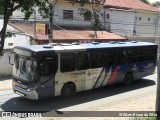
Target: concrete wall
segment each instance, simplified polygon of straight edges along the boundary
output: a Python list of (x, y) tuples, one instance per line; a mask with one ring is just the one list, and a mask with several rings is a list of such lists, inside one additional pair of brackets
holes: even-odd
[[(67, 1), (63, 0), (59, 0), (55, 7), (54, 12), (55, 10), (55, 14), (54, 19), (56, 24), (64, 26), (71, 26), (86, 27), (91, 26), (91, 23), (93, 22), (89, 21), (84, 21), (84, 17), (79, 14), (78, 8), (86, 8), (90, 10), (91, 10), (92, 6), (91, 8), (91, 5), (85, 5), (84, 7), (80, 7), (80, 5), (76, 4), (74, 6), (70, 3)], [(63, 19), (63, 10), (73, 10), (73, 19)], [(94, 8), (98, 10), (101, 9), (101, 13), (103, 13), (103, 9), (102, 11), (103, 6), (98, 5), (94, 5)], [(101, 16), (100, 19), (102, 20)]]
[[(82, 8), (86, 8), (90, 10), (92, 9), (92, 6), (88, 4), (86, 4), (86, 5), (82, 7), (78, 4), (73, 5), (66, 0), (58, 0), (58, 1), (55, 6), (54, 11), (54, 20), (53, 20), (55, 24), (62, 26), (71, 26), (84, 27), (86, 28), (91, 26), (92, 22), (93, 21), (85, 21), (83, 16), (79, 14), (79, 10), (77, 9)], [(73, 10), (73, 19), (63, 19), (63, 10)], [(12, 18), (15, 19), (24, 18), (24, 13), (23, 13), (19, 10), (18, 10), (13, 13)], [(100, 16), (104, 13), (103, 6), (101, 5), (94, 5), (93, 8), (99, 10), (100, 10), (100, 15), (99, 13), (101, 21), (103, 22), (103, 18)], [(36, 9), (37, 13), (36, 11), (36, 20), (45, 20), (41, 18), (40, 15)], [(30, 20), (34, 20), (34, 15), (32, 15)]]
[(10, 75), (12, 75), (12, 65), (9, 64), (9, 56), (11, 52), (11, 50), (4, 50), (6, 51), (3, 56), (4, 57), (0, 57), (0, 77), (12, 76)]
[(136, 13), (134, 31), (136, 31), (135, 35), (138, 36), (145, 36), (143, 35), (147, 36), (151, 36), (155, 35), (156, 31), (156, 28), (157, 24), (156, 26), (157, 18), (157, 13), (144, 11), (137, 11)]
[[(131, 36), (133, 35), (134, 21), (135, 17), (135, 13), (132, 11), (126, 11), (115, 9), (105, 9), (105, 26), (106, 30), (110, 31), (123, 36)], [(106, 16), (109, 15), (109, 18)]]
[(11, 49), (15, 47), (15, 46), (22, 45), (30, 45), (31, 44), (30, 37), (26, 35), (22, 34), (15, 34), (15, 36), (13, 36), (10, 38), (6, 38), (5, 42), (4, 49)]
[(156, 30), (157, 34), (156, 32), (157, 36), (160, 36), (160, 13), (158, 16), (158, 20), (157, 21), (158, 25), (156, 29)]

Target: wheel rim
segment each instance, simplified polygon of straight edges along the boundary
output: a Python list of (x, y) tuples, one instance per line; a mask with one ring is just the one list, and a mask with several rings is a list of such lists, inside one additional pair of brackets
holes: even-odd
[(132, 81), (132, 75), (131, 74), (127, 74), (124, 81), (126, 85), (129, 85)]
[(66, 88), (65, 91), (65, 96), (71, 96), (72, 92), (71, 88)]

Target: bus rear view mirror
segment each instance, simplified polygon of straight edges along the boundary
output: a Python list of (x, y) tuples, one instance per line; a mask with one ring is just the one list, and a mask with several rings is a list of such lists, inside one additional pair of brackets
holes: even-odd
[(9, 64), (12, 65), (14, 64), (14, 53), (12, 52), (9, 56)]

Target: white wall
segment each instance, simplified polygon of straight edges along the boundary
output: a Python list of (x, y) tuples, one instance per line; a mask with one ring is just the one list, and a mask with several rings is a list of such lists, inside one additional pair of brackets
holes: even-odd
[[(80, 6), (78, 5), (74, 5), (74, 6), (67, 1), (61, 0), (59, 0), (55, 7), (55, 11), (54, 22), (59, 25), (66, 26), (77, 26), (86, 27), (91, 25), (91, 21), (84, 21), (84, 18), (79, 14), (77, 13), (79, 13), (78, 8), (80, 8)], [(66, 20), (68, 19), (63, 19), (63, 10), (73, 10), (73, 20), (70, 19)], [(91, 6), (90, 5), (86, 5), (85, 7), (84, 5), (84, 8), (88, 8), (91, 9)]]
[(30, 39), (30, 37), (22, 34), (15, 34), (15, 36), (13, 36), (10, 38), (6, 38), (5, 42), (4, 49), (11, 49), (15, 47), (15, 46), (22, 45), (30, 45), (31, 44)]
[[(136, 31), (136, 34), (134, 35), (139, 36), (151, 36), (155, 35), (156, 30), (155, 32), (156, 27), (157, 13), (144, 11), (137, 11), (136, 15), (135, 24), (134, 30)], [(141, 21), (140, 19), (141, 17)], [(151, 20), (148, 20), (149, 19)]]
[[(79, 14), (77, 13), (79, 13), (78, 8), (80, 8), (82, 7), (78, 4), (73, 5), (66, 0), (58, 0), (57, 4), (55, 5), (54, 12), (54, 20), (53, 20), (55, 24), (62, 26), (74, 26), (83, 27), (87, 27), (91, 26), (92, 21), (84, 21), (84, 17)], [(63, 19), (63, 10), (73, 10), (73, 19)], [(24, 18), (24, 14), (19, 10), (18, 10), (14, 12), (12, 16), (13, 19)], [(100, 10), (101, 11), (100, 14), (102, 14), (104, 12), (103, 7), (102, 5), (94, 5), (94, 9)], [(92, 8), (92, 6), (90, 5), (86, 5), (81, 8), (86, 8), (91, 10)], [(40, 14), (38, 13), (35, 14), (40, 18)], [(100, 17), (101, 21), (103, 21), (102, 17)], [(30, 16), (33, 18), (34, 18), (34, 15)], [(29, 19), (32, 20), (34, 19)], [(45, 19), (40, 19), (43, 20)]]
[(11, 52), (11, 50), (6, 50), (8, 51), (4, 53), (3, 57), (0, 57), (0, 77), (7, 76), (11, 76), (12, 74), (12, 65), (9, 64), (9, 56)]
[[(124, 36), (131, 36), (133, 35), (134, 21), (135, 17), (135, 13), (132, 11), (122, 11), (114, 9), (105, 9), (105, 26), (106, 30), (108, 30), (117, 34)], [(109, 18), (107, 18), (107, 14), (109, 14)]]

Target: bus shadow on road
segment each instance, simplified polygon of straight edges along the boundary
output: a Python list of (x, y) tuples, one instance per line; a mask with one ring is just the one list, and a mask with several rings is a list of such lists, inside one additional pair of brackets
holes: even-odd
[(1, 109), (5, 111), (23, 111), (41, 112), (43, 113), (53, 111), (57, 111), (60, 109), (77, 105), (87, 102), (89, 102), (100, 99), (123, 93), (125, 93), (131, 91), (136, 90), (147, 87), (152, 86), (156, 84), (155, 81), (150, 80), (146, 79), (142, 79), (132, 83), (132, 84), (128, 86), (124, 86), (120, 84), (115, 85), (111, 86), (108, 86), (96, 89), (83, 92), (77, 93), (75, 97), (66, 99), (62, 99), (61, 97), (57, 97), (46, 99), (40, 101), (36, 101), (30, 100), (20, 97), (11, 98), (3, 104), (1, 105)]
[(12, 76), (0, 76), (0, 81), (4, 81), (7, 80), (12, 79)]

